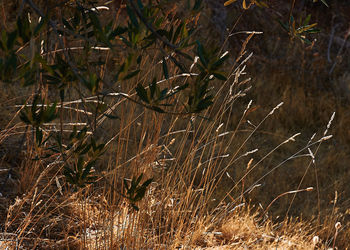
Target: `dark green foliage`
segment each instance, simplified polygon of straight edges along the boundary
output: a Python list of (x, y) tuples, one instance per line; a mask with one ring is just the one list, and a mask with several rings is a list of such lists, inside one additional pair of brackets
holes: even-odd
[(289, 35), (293, 38), (295, 37), (301, 40), (307, 44), (311, 44), (312, 42), (308, 39), (306, 38), (306, 34), (311, 34), (320, 32), (320, 30), (316, 28), (317, 23), (311, 24), (309, 24), (312, 15), (308, 15), (304, 20), (301, 19), (297, 25), (296, 21), (292, 15), (290, 18), (289, 23), (283, 23), (282, 21), (278, 20), (277, 20), (284, 30), (288, 32)]
[(77, 162), (74, 166), (74, 169), (69, 168), (71, 167), (65, 166), (64, 174), (68, 182), (80, 188), (82, 188), (89, 184), (93, 183), (96, 179), (97, 177), (92, 174), (91, 169), (95, 163), (95, 161), (91, 161), (85, 162), (83, 157), (79, 157)]
[(140, 174), (137, 178), (135, 177), (132, 178), (130, 185), (129, 185), (127, 180), (125, 178), (124, 181), (124, 187), (126, 191), (126, 197), (129, 201), (131, 205), (134, 209), (138, 211), (140, 209), (135, 204), (143, 198), (144, 198), (147, 188), (152, 182), (153, 178), (148, 179), (141, 184), (141, 181), (143, 177), (143, 174)]
[[(64, 174), (68, 182), (78, 188), (82, 188), (89, 184), (94, 183), (98, 176), (94, 174), (94, 170), (93, 168), (98, 160), (103, 154), (105, 151), (105, 144), (97, 144), (93, 138), (90, 139), (90, 142), (87, 142), (87, 127), (82, 128), (78, 133), (76, 127), (74, 127), (73, 131), (69, 137), (69, 143), (67, 146), (66, 150), (71, 150), (74, 161), (71, 165), (66, 164), (64, 168)], [(72, 167), (68, 166), (72, 165)]]
[[(43, 13), (38, 6), (28, 5), (31, 13), (20, 13), (12, 30), (2, 30), (0, 41), (0, 80), (8, 83), (19, 84), (23, 87), (32, 87), (35, 93), (32, 103), (25, 105), (19, 116), (23, 123), (33, 128), (33, 142), (38, 152), (35, 160), (46, 159), (55, 154), (59, 154), (64, 164), (63, 174), (68, 184), (77, 189), (95, 183), (101, 177), (94, 168), (106, 150), (105, 143), (97, 144), (96, 121), (98, 116), (102, 114), (109, 119), (120, 119), (119, 114), (105, 113), (110, 108), (103, 102), (109, 92), (118, 92), (113, 89), (116, 85), (121, 86), (121, 93), (127, 84), (132, 84), (137, 96), (131, 95), (121, 95), (129, 100), (155, 112), (174, 115), (184, 115), (200, 113), (210, 108), (214, 101), (215, 94), (211, 92), (213, 80), (226, 81), (228, 76), (223, 70), (224, 64), (230, 57), (228, 53), (219, 54), (219, 48), (208, 48), (195, 38), (196, 25), (191, 24), (191, 18), (201, 10), (202, 0), (186, 0), (190, 18), (170, 23), (167, 16), (161, 11), (161, 1), (127, 0), (125, 21), (105, 20), (103, 14), (87, 1), (70, 1), (62, 5), (62, 15), (54, 20), (50, 19), (56, 13)], [(78, 132), (76, 126), (68, 138), (63, 134), (64, 112), (63, 101), (72, 92), (82, 100), (81, 106), (93, 114), (93, 118), (87, 118), (85, 127)], [(311, 15), (297, 21), (291, 13), (286, 22), (278, 20), (283, 29), (293, 38), (297, 38), (308, 44), (312, 43), (306, 36), (319, 31), (314, 24), (310, 24)], [(130, 182), (124, 179), (124, 191), (121, 195), (128, 200), (134, 209), (138, 210), (136, 203), (143, 199), (153, 178), (142, 181), (143, 173), (137, 177), (132, 177)], [(108, 72), (115, 82), (111, 83), (99, 72), (110, 69), (106, 60), (92, 56), (100, 47), (118, 55), (112, 72)], [(152, 66), (162, 74), (155, 75), (151, 82), (145, 81), (146, 87), (139, 80)], [(45, 132), (44, 125), (53, 121), (59, 117), (61, 128), (54, 132)], [(42, 91), (49, 87), (57, 91), (61, 105), (59, 111), (56, 100)], [(172, 80), (178, 72), (188, 74), (186, 82), (173, 84)], [(97, 103), (84, 103), (87, 95), (96, 97)], [(257, 6), (268, 8), (267, 1), (254, 1)], [(190, 75), (188, 66), (195, 61), (199, 59)], [(81, 50), (78, 54), (71, 48), (78, 45)], [(55, 43), (57, 51), (50, 50), (51, 43)], [(155, 58), (154, 54), (160, 54), (159, 58)], [(323, 4), (328, 5), (325, 1), (321, 0)], [(236, 1), (228, 1), (229, 4)]]
[[(20, 114), (21, 121), (34, 129), (33, 137), (38, 154), (36, 160), (46, 159), (55, 154), (59, 154), (65, 165), (63, 173), (68, 183), (76, 188), (83, 188), (95, 182), (100, 174), (93, 170), (106, 149), (105, 143), (96, 144), (96, 118), (102, 114), (109, 119), (119, 119), (119, 115), (104, 112), (110, 108), (104, 101), (108, 92), (117, 92), (113, 89), (114, 83), (109, 83), (100, 73), (102, 69), (108, 71), (109, 67), (103, 57), (96, 59), (96, 51), (102, 48), (118, 55), (114, 72), (107, 72), (114, 75), (113, 80), (122, 87), (127, 83), (133, 83), (138, 98), (134, 99), (126, 95), (121, 96), (148, 109), (165, 114), (180, 115), (202, 112), (211, 106), (214, 96), (210, 93), (211, 81), (215, 79), (226, 80), (225, 74), (220, 70), (228, 56), (219, 57), (217, 48), (207, 49), (200, 41), (194, 42), (192, 37), (197, 27), (191, 23), (191, 15), (197, 14), (201, 7), (202, 0), (188, 1), (189, 18), (170, 23), (162, 11), (161, 3), (154, 1), (137, 1), (129, 0), (126, 7), (126, 19), (116, 23), (112, 20), (105, 20), (103, 14), (87, 1), (70, 1), (62, 6), (62, 14), (58, 19), (54, 13), (43, 14), (42, 8), (29, 1), (25, 2), (32, 13), (22, 13), (18, 16), (16, 24), (11, 31), (2, 30), (0, 42), (0, 80), (14, 84), (20, 83), (22, 87), (33, 87), (35, 94), (31, 104), (26, 104)], [(65, 117), (64, 100), (73, 93), (80, 98), (83, 109), (93, 114), (93, 118), (86, 121), (87, 125), (78, 132), (75, 126), (68, 139), (63, 132)], [(141, 182), (143, 174), (137, 177), (133, 177), (130, 184), (125, 181), (125, 194), (121, 194), (129, 200), (132, 206), (137, 209), (136, 203), (142, 199), (152, 179)], [(156, 75), (146, 88), (136, 80), (152, 67), (159, 68), (163, 79), (158, 80)], [(189, 76), (187, 81), (173, 86), (169, 84), (165, 88), (162, 82), (171, 80), (178, 69)], [(56, 132), (46, 132), (44, 126), (60, 117)], [(201, 59), (196, 68), (197, 72), (189, 75), (188, 67), (197, 56)], [(98, 101), (94, 103), (84, 103), (87, 95), (96, 97)], [(44, 89), (53, 89), (53, 96), (60, 99), (59, 107), (54, 97), (45, 93)], [(175, 103), (183, 105), (182, 111), (174, 110)], [(144, 63), (148, 57), (153, 64)], [(160, 55), (159, 59), (154, 57), (155, 51)]]
[(169, 79), (168, 67), (167, 66), (166, 60), (167, 59), (163, 58), (162, 62), (164, 77), (165, 75), (165, 79)]
[(48, 123), (52, 121), (57, 117), (57, 113), (56, 108), (57, 103), (50, 105), (39, 104), (39, 100), (43, 103), (38, 94), (34, 98), (33, 102), (30, 109), (26, 106), (25, 106), (23, 111), (21, 111), (20, 115), (20, 119), (25, 123), (34, 127), (37, 128), (41, 126), (45, 123)]

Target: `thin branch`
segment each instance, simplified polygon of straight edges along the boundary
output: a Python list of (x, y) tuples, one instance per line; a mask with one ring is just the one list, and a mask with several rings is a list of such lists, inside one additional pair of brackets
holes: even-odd
[[(143, 22), (147, 29), (151, 31), (162, 43), (171, 49), (174, 50), (175, 53), (180, 55), (186, 57), (186, 54), (185, 54), (179, 50), (179, 47), (173, 44), (166, 39), (157, 32), (154, 28), (146, 19), (140, 11), (136, 6), (133, 0), (129, 0), (129, 2), (132, 8), (141, 21)], [(175, 58), (170, 55), (170, 59), (177, 65), (181, 65)]]
[(337, 60), (343, 51), (344, 48), (347, 43), (348, 37), (349, 39), (349, 35), (347, 34), (344, 39), (342, 44), (337, 54), (334, 62), (329, 72), (329, 75), (331, 75), (334, 70), (336, 65), (338, 61), (339, 60)]
[(337, 25), (333, 26), (331, 32), (328, 45), (327, 52), (327, 59), (329, 63), (333, 63), (332, 62), (330, 55), (330, 52), (334, 38), (335, 31), (336, 29), (340, 24), (335, 24)]
[(157, 32), (153, 27), (146, 19), (140, 11), (136, 6), (133, 0), (129, 0), (129, 2), (132, 8), (135, 12), (136, 14), (139, 18), (152, 33), (167, 46), (172, 49), (177, 53), (182, 53), (177, 50), (178, 48), (179, 47), (171, 43)]

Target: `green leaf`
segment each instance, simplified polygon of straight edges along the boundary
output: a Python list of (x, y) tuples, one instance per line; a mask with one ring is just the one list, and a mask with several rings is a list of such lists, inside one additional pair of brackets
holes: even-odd
[(126, 179), (125, 178), (123, 179), (124, 187), (127, 191), (128, 193), (129, 187), (129, 186)]
[(27, 15), (22, 17), (20, 15), (17, 19), (17, 22), (18, 34), (21, 39), (21, 43), (24, 44), (28, 42), (30, 40), (31, 36), (31, 30)]
[(134, 203), (135, 202), (142, 200), (142, 199), (145, 195), (146, 189), (146, 187), (140, 187), (137, 191), (137, 192), (134, 198), (133, 199)]
[(190, 84), (186, 83), (182, 85), (177, 88), (176, 91), (181, 91), (187, 88), (189, 85)]
[(182, 38), (187, 38), (189, 34), (188, 35), (188, 31), (185, 22), (181, 29), (181, 32)]
[(277, 22), (282, 26), (282, 28), (288, 32), (289, 32), (289, 26), (278, 19), (277, 18)]
[(155, 77), (152, 82), (149, 86), (150, 92), (150, 98), (153, 99), (154, 95), (156, 92), (158, 86), (157, 85)]
[(120, 117), (116, 115), (106, 114), (103, 115), (110, 119), (120, 119)]
[(88, 153), (88, 152), (92, 146), (91, 144), (84, 144), (82, 145), (76, 149), (76, 152), (80, 152), (79, 151), (81, 152), (78, 154), (83, 155), (87, 153)]
[(148, 99), (147, 92), (144, 87), (140, 84), (138, 84), (136, 88), (137, 95), (141, 98), (140, 99), (147, 103), (150, 103), (150, 100)]
[(82, 173), (84, 164), (84, 158), (81, 156), (79, 156), (78, 161), (76, 165), (76, 168), (78, 173)]
[(311, 19), (311, 14), (308, 14), (304, 21), (303, 25), (305, 26), (308, 25)]
[(207, 92), (208, 86), (208, 81), (204, 82), (199, 88), (199, 92), (196, 93), (199, 98), (204, 97)]
[(307, 33), (311, 34), (315, 33), (318, 33), (322, 30), (315, 28), (311, 28), (313, 29), (310, 29), (304, 32)]
[(166, 79), (169, 79), (168, 69), (167, 65), (166, 60), (164, 57), (162, 61), (163, 72)]
[(21, 111), (19, 116), (20, 118), (25, 124), (30, 125), (32, 122), (30, 118), (28, 116), (26, 112), (24, 112), (28, 110), (26, 108), (25, 111)]
[(85, 167), (81, 177), (82, 180), (86, 179), (90, 173), (91, 168), (94, 166), (95, 162), (96, 161), (90, 161)]
[(70, 135), (69, 138), (69, 140), (71, 140), (76, 137), (77, 133), (77, 129), (76, 126), (73, 126), (73, 130)]
[(166, 112), (162, 109), (156, 106), (151, 106), (150, 108), (155, 111), (160, 113), (164, 113)]
[(111, 32), (108, 37), (110, 40), (117, 36), (119, 36), (129, 30), (125, 27), (118, 26), (118, 27)]
[(212, 100), (212, 96), (209, 96), (199, 102), (197, 106), (196, 107), (195, 111), (198, 112), (199, 112), (206, 109), (213, 104)]
[(67, 182), (73, 184), (77, 183), (76, 182), (74, 179), (75, 172), (67, 166), (64, 166), (64, 172), (63, 174), (65, 175), (66, 179)]
[(140, 64), (142, 59), (142, 55), (139, 55), (137, 58), (137, 64)]
[(61, 150), (63, 146), (62, 143), (62, 135), (60, 133), (56, 133), (56, 134), (55, 138), (58, 144), (60, 150)]
[(70, 174), (74, 174), (74, 171), (72, 169), (65, 165), (64, 167), (65, 171), (66, 171)]
[(310, 40), (304, 37), (298, 36), (300, 39), (308, 45), (311, 45), (312, 43)]
[(203, 47), (199, 41), (196, 41), (197, 45), (197, 53), (200, 59), (200, 60), (205, 68), (207, 68), (208, 64), (205, 54), (204, 48)]
[(140, 71), (141, 70), (135, 70), (131, 72), (126, 75), (123, 79), (123, 80), (127, 80), (132, 78), (137, 75)]
[(228, 79), (225, 77), (223, 72), (215, 71), (216, 72), (212, 72), (212, 73), (217, 79), (225, 81)]
[(132, 207), (135, 211), (139, 211), (139, 209), (136, 205), (132, 203), (131, 205)]
[(91, 11), (89, 11), (88, 14), (90, 19), (93, 26), (96, 30), (101, 32), (102, 31), (102, 27), (100, 22), (98, 18), (97, 19), (97, 14), (95, 12)]
[(146, 191), (148, 186), (150, 185), (153, 180), (153, 178), (146, 180), (141, 186), (137, 188), (137, 193), (134, 198), (134, 201), (140, 201), (143, 197), (144, 199), (145, 193)]
[(143, 176), (143, 174), (142, 172), (136, 180), (135, 183), (136, 187), (141, 181)]
[(53, 105), (48, 107), (44, 113), (43, 121), (41, 122), (47, 123), (53, 121), (55, 118), (56, 120), (57, 114), (56, 109), (57, 103), (56, 101)]
[(195, 11), (199, 10), (201, 6), (202, 2), (202, 0), (195, 0), (195, 2), (192, 10)]
[(229, 57), (229, 56), (228, 52), (227, 54), (221, 57), (221, 58), (211, 65), (211, 68), (215, 69), (222, 65)]
[(182, 72), (189, 72), (187, 71), (186, 70), (183, 66), (183, 65), (180, 64), (174, 57), (170, 55), (169, 57), (172, 61), (181, 71)]
[(171, 96), (166, 94), (168, 93), (168, 88), (163, 89), (162, 91), (160, 91), (158, 99), (160, 101), (165, 99)]
[(59, 93), (60, 97), (60, 99), (63, 103), (64, 99), (65, 91), (64, 89), (60, 89)]
[(68, 21), (64, 18), (62, 18), (62, 22), (64, 26), (68, 29), (72, 31), (74, 31), (73, 27), (72, 27)]
[(36, 143), (39, 148), (41, 144), (42, 143), (43, 135), (43, 134), (40, 128), (38, 126), (36, 129)]
[(147, 187), (148, 186), (152, 183), (153, 179), (154, 178), (151, 178), (147, 180), (141, 185)]
[(138, 8), (141, 10), (145, 9), (144, 8), (144, 6), (141, 0), (137, 0)]
[(8, 33), (7, 42), (7, 48), (8, 50), (12, 50), (13, 47), (17, 37), (17, 32), (15, 29), (15, 31)]
[(128, 6), (127, 5), (126, 9), (132, 24), (138, 29), (139, 28), (139, 24), (135, 15), (131, 8)]
[(72, 20), (72, 23), (75, 28), (77, 27), (81, 20), (81, 15), (79, 14), (82, 14), (78, 11), (76, 11)]
[(85, 127), (79, 131), (78, 134), (76, 138), (79, 140), (83, 139), (85, 136), (87, 132), (87, 127)]
[(295, 21), (293, 15), (291, 15), (290, 18), (290, 24), (293, 24)]
[(314, 24), (302, 26), (302, 27), (297, 28), (297, 33), (302, 33), (307, 31), (315, 27), (316, 25), (317, 27), (317, 23), (314, 23)]
[[(187, 83), (185, 84), (184, 84), (180, 86), (173, 91), (169, 94), (159, 99), (162, 100), (168, 98), (187, 88), (190, 85)], [(168, 91), (169, 90), (165, 89), (166, 90), (165, 95), (168, 92)], [(163, 94), (164, 89), (162, 92)]]
[(183, 25), (185, 24), (182, 22), (181, 23), (177, 28), (175, 31), (175, 33), (174, 33), (172, 38), (172, 42), (175, 43), (178, 38), (179, 35)]

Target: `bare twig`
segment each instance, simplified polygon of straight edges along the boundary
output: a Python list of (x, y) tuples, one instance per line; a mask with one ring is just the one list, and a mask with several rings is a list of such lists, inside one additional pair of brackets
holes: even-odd
[(334, 38), (334, 34), (336, 29), (340, 24), (335, 24), (337, 25), (333, 26), (331, 32), (328, 45), (327, 54), (327, 59), (329, 63), (332, 63), (332, 61), (330, 57), (330, 49), (331, 49)]
[(344, 38), (343, 42), (338, 52), (335, 60), (329, 72), (329, 75), (331, 75), (334, 70), (336, 65), (338, 61), (339, 60), (337, 60), (343, 51), (344, 48), (347, 43), (348, 37), (349, 39), (350, 31), (350, 27), (346, 34)]

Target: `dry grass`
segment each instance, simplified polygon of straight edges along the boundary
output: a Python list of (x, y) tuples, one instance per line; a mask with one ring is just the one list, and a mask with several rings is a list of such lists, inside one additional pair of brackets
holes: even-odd
[[(264, 113), (279, 100), (285, 102), (280, 112), (276, 115), (276, 119), (269, 119), (251, 141), (251, 145), (264, 145), (258, 153), (260, 159), (271, 148), (282, 141), (286, 134), (302, 133), (296, 142), (287, 145), (270, 156), (261, 169), (256, 171), (251, 177), (253, 182), (284, 159), (288, 157), (310, 139), (312, 135), (321, 136), (332, 112), (336, 111), (336, 115), (330, 130), (334, 136), (327, 144), (323, 144), (318, 150), (315, 163), (310, 163), (308, 158), (299, 158), (285, 164), (280, 170), (267, 176), (259, 189), (255, 189), (248, 197), (255, 203), (259, 202), (265, 207), (280, 194), (303, 187), (311, 186), (316, 189), (312, 192), (302, 193), (281, 197), (270, 211), (271, 215), (280, 218), (288, 214), (295, 217), (299, 216), (315, 222), (316, 229), (323, 238), (327, 239), (328, 245), (332, 246), (333, 242), (334, 226), (337, 221), (341, 221), (343, 226), (339, 235), (336, 240), (340, 249), (345, 248), (350, 244), (347, 238), (349, 219), (348, 215), (349, 197), (349, 189), (346, 181), (349, 177), (348, 165), (349, 159), (348, 135), (349, 84), (348, 71), (349, 61), (343, 58), (348, 58), (349, 50), (343, 50), (338, 61), (335, 57), (341, 46), (337, 41), (337, 37), (345, 37), (348, 30), (348, 17), (344, 16), (344, 10), (348, 8), (348, 3), (340, 1), (333, 1), (330, 9), (306, 4), (307, 10), (302, 13), (295, 12), (298, 17), (311, 13), (313, 20), (319, 24), (321, 32), (313, 37), (318, 40), (313, 47), (304, 46), (297, 40), (290, 41), (288, 37), (284, 35), (278, 24), (265, 19), (267, 13), (258, 9), (247, 11), (238, 25), (236, 30), (244, 30), (251, 29), (264, 32), (257, 43), (251, 42), (249, 48), (254, 51), (255, 55), (248, 63), (249, 70), (255, 80), (252, 88), (247, 97), (254, 100), (258, 108), (256, 112), (250, 114), (249, 120), (254, 124), (264, 117)], [(281, 13), (289, 8), (287, 1), (280, 1)], [(238, 34), (230, 41), (234, 46), (241, 37)], [(337, 63), (336, 69), (332, 74), (328, 74), (335, 60)], [(233, 18), (237, 18), (240, 13), (234, 9), (231, 13)], [(335, 27), (334, 41), (330, 34)], [(240, 171), (242, 176), (245, 171), (243, 164)], [(298, 2), (300, 9), (303, 2)], [(329, 56), (332, 61), (327, 61)]]
[[(31, 161), (37, 153), (31, 145), (31, 134), (19, 121), (13, 107), (20, 103), (10, 86), (5, 88), (10, 94), (0, 92), (8, 100), (2, 104), (0, 113), (7, 115), (1, 122), (0, 142), (4, 148), (1, 161), (1, 169), (11, 169), (12, 178), (5, 178), (8, 189), (0, 201), (1, 220), (6, 222), (1, 226), (5, 240), (0, 241), (0, 246), (49, 249), (235, 249), (321, 249), (335, 245), (347, 247), (349, 231), (346, 224), (348, 197), (346, 164), (349, 160), (348, 155), (347, 105), (340, 103), (326, 91), (313, 95), (301, 84), (295, 84), (295, 79), (276, 66), (282, 62), (260, 68), (252, 73), (259, 75), (254, 82), (246, 81), (244, 66), (255, 57), (242, 64), (232, 62), (227, 68), (230, 78), (224, 83), (217, 83), (215, 89), (217, 98), (212, 108), (202, 115), (211, 119), (207, 120), (199, 117), (180, 117), (158, 114), (121, 99), (111, 98), (108, 103), (122, 118), (116, 122), (99, 117), (97, 130), (103, 141), (108, 141), (108, 151), (96, 170), (100, 178), (96, 184), (75, 192), (65, 182), (61, 172), (62, 164), (53, 157), (43, 161)], [(134, 211), (118, 193), (122, 190), (122, 178), (144, 173), (145, 177), (155, 177), (144, 199), (137, 204), (141, 211)], [(158, 64), (136, 80), (125, 82), (125, 93), (133, 96), (136, 83), (146, 83), (154, 77), (161, 78), (161, 68)], [(83, 108), (80, 104), (67, 106), (65, 123), (82, 122), (84, 117), (74, 110)], [(172, 86), (186, 81), (187, 77), (179, 76), (160, 84), (164, 86)], [(153, 58), (143, 58), (142, 66), (153, 64), (162, 56), (155, 54)], [(341, 144), (337, 148), (322, 139), (336, 131), (333, 143)], [(337, 115), (328, 132), (323, 134), (331, 115), (336, 109)], [(23, 155), (13, 154), (11, 147), (21, 145), (22, 138), (26, 143), (21, 148)], [(285, 53), (292, 59), (299, 49), (295, 46)], [(241, 63), (250, 53), (238, 54)], [(169, 74), (174, 76), (178, 73), (175, 68), (169, 68)], [(335, 224), (344, 220), (343, 227), (336, 229)], [(315, 190), (309, 193), (302, 189), (311, 186)], [(27, 98), (32, 95), (29, 89), (22, 95)], [(310, 142), (310, 137), (315, 131), (319, 133)], [(292, 215), (298, 219), (289, 219), (284, 215)], [(248, 204), (256, 204), (252, 209)], [(72, 127), (67, 125), (68, 132)], [(316, 157), (315, 165), (312, 156)], [(303, 219), (305, 214), (309, 220)]]

